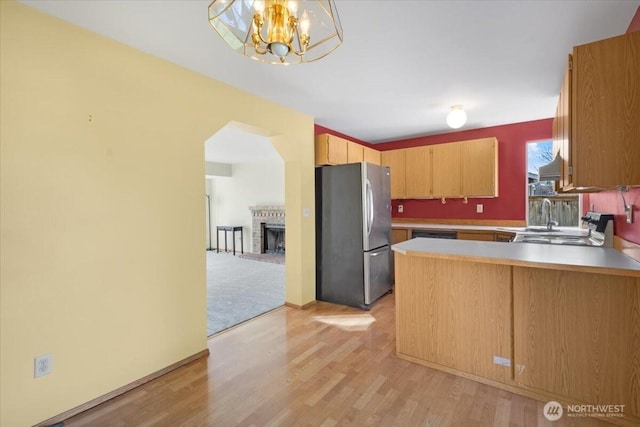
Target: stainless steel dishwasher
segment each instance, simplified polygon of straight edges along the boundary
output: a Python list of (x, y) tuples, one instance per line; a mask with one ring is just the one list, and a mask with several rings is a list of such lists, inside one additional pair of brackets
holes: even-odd
[(427, 238), (453, 239), (457, 239), (457, 232), (449, 230), (417, 230), (413, 229), (412, 232), (412, 238), (422, 237)]

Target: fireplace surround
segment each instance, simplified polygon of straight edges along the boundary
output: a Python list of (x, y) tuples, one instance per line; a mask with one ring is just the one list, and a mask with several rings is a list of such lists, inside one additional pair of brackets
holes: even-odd
[(284, 206), (249, 206), (252, 217), (252, 253), (260, 254), (265, 252), (284, 254), (285, 252), (284, 238), (285, 230), (285, 213)]

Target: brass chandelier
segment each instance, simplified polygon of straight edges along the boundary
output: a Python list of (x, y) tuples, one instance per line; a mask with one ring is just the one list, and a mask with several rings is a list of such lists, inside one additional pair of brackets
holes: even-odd
[(329, 54), (342, 43), (343, 34), (342, 29), (333, 0), (214, 0), (208, 7), (209, 21), (215, 30), (230, 47), (241, 54), (262, 62), (277, 64), (291, 64), (315, 61)]

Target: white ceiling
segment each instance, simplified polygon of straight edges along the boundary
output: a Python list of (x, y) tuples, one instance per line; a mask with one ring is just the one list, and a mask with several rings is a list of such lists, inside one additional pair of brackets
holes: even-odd
[(281, 160), (281, 157), (268, 138), (269, 135), (262, 135), (238, 123), (232, 122), (205, 141), (205, 161), (212, 162), (232, 164), (271, 161), (277, 159)]
[(469, 118), (463, 130), (547, 118), (554, 114), (566, 57), (574, 46), (624, 33), (640, 4), (640, 0), (497, 1), (335, 0), (344, 31), (344, 43), (333, 53), (317, 62), (287, 67), (263, 64), (232, 52), (206, 21), (209, 0), (141, 0), (113, 1), (22, 0), (25, 4), (251, 93), (313, 116), (318, 124), (368, 142), (378, 142), (448, 132), (444, 119), (451, 105), (463, 103)]

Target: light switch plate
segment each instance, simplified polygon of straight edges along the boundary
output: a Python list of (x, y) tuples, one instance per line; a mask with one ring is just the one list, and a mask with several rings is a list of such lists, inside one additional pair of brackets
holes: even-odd
[(479, 213), (483, 213), (483, 204), (477, 204), (476, 207), (476, 212)]

